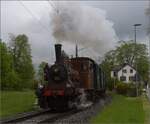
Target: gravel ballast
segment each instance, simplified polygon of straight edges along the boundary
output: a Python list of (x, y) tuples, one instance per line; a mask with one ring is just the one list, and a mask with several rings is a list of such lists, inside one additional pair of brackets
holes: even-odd
[(55, 122), (54, 124), (90, 124), (90, 122), (91, 118), (98, 114), (105, 106), (111, 102), (111, 98), (112, 97), (108, 96), (104, 98), (102, 98), (96, 103), (92, 106), (91, 107), (84, 110), (82, 110), (82, 111), (64, 118), (56, 121)]

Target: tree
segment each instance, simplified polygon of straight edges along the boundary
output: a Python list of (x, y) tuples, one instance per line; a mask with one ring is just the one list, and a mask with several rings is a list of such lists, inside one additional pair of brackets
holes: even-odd
[(149, 72), (148, 74), (149, 66), (149, 62), (148, 57), (145, 57), (143, 56), (136, 60), (137, 62), (136, 61), (137, 67), (137, 72), (138, 70), (140, 77), (141, 75), (142, 80), (147, 82), (149, 79)]
[(13, 58), (12, 54), (8, 49), (5, 43), (1, 41), (0, 42), (0, 47), (1, 55), (0, 53), (1, 57), (0, 55), (1, 61), (1, 78), (0, 76), (1, 82), (0, 81), (1, 87), (1, 89), (16, 89), (17, 84), (19, 81), (20, 80), (18, 76), (13, 67)]
[(26, 35), (22, 34), (12, 38), (11, 41), (11, 46), (10, 48), (13, 54), (14, 66), (15, 71), (16, 71), (20, 78), (20, 83), (19, 85), (23, 88), (27, 88), (31, 87), (33, 82), (34, 76), (34, 69), (32, 63), (31, 49), (29, 44), (28, 41), (28, 37)]
[(145, 44), (136, 44), (132, 41), (125, 42), (124, 41), (120, 42), (120, 46), (118, 47), (117, 47), (116, 51), (115, 55), (116, 53), (116, 59), (121, 66), (124, 63), (128, 63), (134, 67), (138, 66), (137, 67), (137, 70), (143, 80), (146, 81), (148, 80), (148, 74), (149, 62), (147, 48)]
[(133, 66), (134, 68), (137, 64), (137, 70), (143, 80), (146, 81), (148, 80), (148, 67), (149, 61), (148, 57), (147, 48), (145, 44), (136, 44), (132, 41), (126, 41), (128, 42), (122, 41), (118, 42), (119, 45), (113, 50), (110, 51), (105, 54), (105, 58), (101, 65), (102, 65), (102, 67), (106, 72), (108, 81), (110, 78), (110, 73), (112, 69), (113, 68), (117, 65), (124, 65), (122, 64), (127, 63)]
[(114, 87), (113, 82), (115, 82), (111, 79), (110, 74), (111, 71), (115, 65), (116, 61), (115, 56), (115, 50), (112, 50), (110, 51), (105, 54), (105, 58), (102, 62), (100, 66), (101, 66), (101, 67), (105, 73), (106, 80), (107, 84), (106, 84), (109, 89), (112, 90), (114, 88), (113, 85)]
[(44, 81), (44, 68), (47, 63), (45, 62), (41, 62), (38, 68), (38, 79), (42, 84)]
[(119, 65), (120, 64), (127, 63), (131, 65), (135, 66), (135, 64), (137, 61), (138, 60), (142, 58), (143, 57), (148, 57), (147, 49), (145, 44), (135, 44), (134, 41), (130, 41), (124, 42), (126, 41), (122, 41), (118, 42), (119, 44), (120, 45), (116, 48), (115, 52), (115, 56), (117, 57), (115, 57)]

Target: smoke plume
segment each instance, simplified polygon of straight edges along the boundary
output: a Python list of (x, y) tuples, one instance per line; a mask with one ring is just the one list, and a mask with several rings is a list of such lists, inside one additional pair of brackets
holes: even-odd
[(79, 3), (72, 3), (60, 2), (56, 4), (55, 3), (55, 8), (51, 15), (52, 34), (57, 41), (60, 42), (69, 42), (76, 43), (83, 46), (84, 47), (89, 47), (93, 51), (98, 54), (102, 55), (111, 48), (113, 47), (117, 38), (116, 34), (113, 28), (113, 23), (106, 18), (106, 12), (98, 8), (94, 8), (86, 5), (82, 5)]

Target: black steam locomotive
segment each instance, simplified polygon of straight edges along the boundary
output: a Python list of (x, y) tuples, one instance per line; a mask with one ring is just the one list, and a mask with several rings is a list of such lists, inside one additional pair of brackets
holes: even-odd
[(56, 59), (55, 64), (49, 67), (48, 63), (44, 69), (44, 78), (47, 83), (42, 88), (38, 88), (37, 97), (38, 95), (38, 102), (41, 108), (47, 108), (56, 109), (78, 107), (91, 105), (93, 101), (95, 101), (101, 95), (105, 93), (105, 84), (106, 86), (105, 79), (105, 75), (101, 68), (99, 66), (95, 61), (87, 57), (80, 57), (70, 58), (66, 57), (62, 54), (61, 45), (62, 44), (56, 44), (55, 47)]

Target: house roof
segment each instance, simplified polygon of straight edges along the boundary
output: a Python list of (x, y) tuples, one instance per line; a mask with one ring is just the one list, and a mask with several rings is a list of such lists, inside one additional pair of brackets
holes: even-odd
[(114, 71), (119, 71), (122, 67), (123, 66), (118, 66), (120, 65), (116, 66), (111, 70)]
[(121, 70), (123, 68), (128, 65), (129, 66), (135, 70), (136, 70), (134, 67), (127, 63), (122, 64), (124, 65), (119, 65), (113, 68), (112, 71), (116, 71), (117, 72)]

